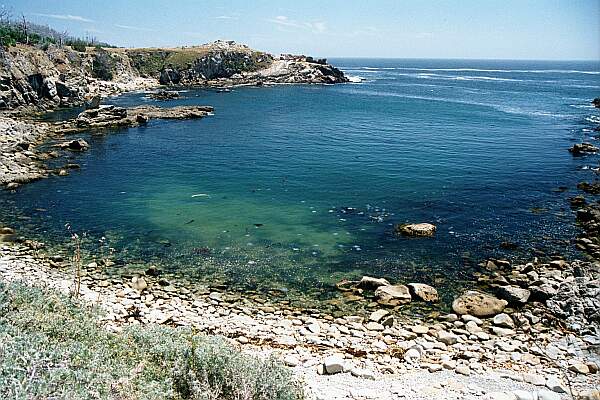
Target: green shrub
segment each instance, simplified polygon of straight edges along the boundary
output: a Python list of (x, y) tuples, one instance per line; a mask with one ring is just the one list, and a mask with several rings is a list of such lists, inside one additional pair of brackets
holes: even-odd
[(101, 48), (95, 51), (93, 60), (92, 65), (92, 76), (98, 79), (109, 81), (113, 79), (113, 71), (115, 63), (109, 52)]
[(86, 44), (82, 42), (78, 41), (76, 41), (69, 44), (74, 51), (82, 52), (86, 52)]
[(219, 338), (212, 338), (200, 343), (192, 344), (177, 361), (174, 376), (174, 383), (175, 389), (182, 398), (198, 400), (226, 399), (271, 400), (295, 400), (303, 398), (302, 391), (300, 387), (292, 383), (292, 377), (290, 371), (272, 358), (262, 360), (244, 355)]
[(98, 323), (98, 311), (47, 289), (32, 288), (22, 284), (5, 284), (0, 281), (0, 398), (15, 399), (49, 398), (72, 399), (204, 399), (291, 400), (302, 399), (302, 391), (293, 380), (290, 371), (272, 359), (260, 360), (240, 353), (223, 339), (193, 334), (192, 330), (155, 326), (133, 326), (119, 333), (110, 333)]

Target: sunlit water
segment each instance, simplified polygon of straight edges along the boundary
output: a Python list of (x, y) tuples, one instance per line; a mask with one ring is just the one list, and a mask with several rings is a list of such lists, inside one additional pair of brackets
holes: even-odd
[[(573, 217), (566, 199), (574, 194), (574, 184), (585, 176), (580, 167), (597, 162), (592, 159), (574, 159), (567, 151), (574, 141), (588, 138), (598, 113), (588, 102), (600, 93), (600, 76), (598, 64), (542, 62), (342, 59), (333, 61), (350, 76), (363, 78), (361, 83), (327, 86), (284, 86), (234, 89), (230, 94), (206, 90), (185, 90), (181, 99), (158, 103), (162, 105), (206, 104), (215, 106), (214, 116), (192, 121), (151, 121), (148, 125), (99, 136), (82, 135), (92, 144), (89, 151), (71, 158), (83, 167), (66, 177), (54, 177), (24, 186), (15, 194), (1, 193), (2, 219), (34, 234), (59, 242), (67, 240), (66, 223), (79, 233), (87, 232), (90, 248), (104, 235), (121, 264), (143, 261), (182, 271), (195, 279), (226, 281), (232, 285), (290, 288), (329, 287), (336, 281), (365, 274), (384, 276), (394, 281), (422, 281), (451, 292), (457, 283), (470, 280), (475, 264), (490, 255), (524, 258), (537, 254), (572, 253)], [(432, 222), (439, 228), (434, 238), (412, 239), (394, 236), (393, 225), (408, 222)], [(123, 106), (154, 102), (139, 94), (128, 94), (108, 101)], [(499, 249), (502, 242), (517, 243), (518, 250)]]

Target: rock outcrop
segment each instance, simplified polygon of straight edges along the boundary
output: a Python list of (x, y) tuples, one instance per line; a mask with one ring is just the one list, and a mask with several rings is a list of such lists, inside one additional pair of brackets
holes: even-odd
[(14, 46), (0, 52), (0, 110), (31, 107), (37, 110), (80, 104), (96, 95), (105, 96), (127, 91), (152, 88), (161, 85), (202, 85), (211, 86), (256, 85), (283, 83), (319, 83), (330, 84), (348, 81), (343, 72), (321, 60), (316, 60), (311, 57), (279, 58), (230, 41), (218, 41), (213, 43), (198, 46), (167, 49), (136, 49), (88, 48), (84, 51), (77, 51), (67, 47), (50, 46), (45, 50), (23, 45)]
[(8, 118), (0, 118), (0, 185), (10, 185), (6, 188), (11, 189), (16, 188), (20, 183), (24, 183), (44, 177), (47, 173), (42, 163), (43, 160), (51, 157), (51, 155), (45, 154), (39, 154), (33, 151), (33, 147), (45, 137), (48, 127), (46, 123), (31, 123), (18, 121)]
[(95, 48), (80, 52), (64, 47), (51, 46), (46, 50), (24, 45), (17, 45), (0, 51), (0, 110), (33, 107), (37, 110), (81, 104), (86, 99), (98, 94), (105, 96), (119, 92), (153, 86), (152, 80), (141, 78), (138, 72), (132, 68), (126, 55), (116, 49), (107, 50)]
[(137, 126), (146, 123), (152, 119), (197, 119), (205, 117), (215, 110), (210, 106), (181, 106), (165, 108), (154, 106), (141, 106), (129, 108), (118, 107), (113, 105), (108, 105), (93, 109), (89, 109), (82, 112), (73, 120), (57, 123), (53, 130), (62, 134), (67, 134), (84, 131), (112, 128)]

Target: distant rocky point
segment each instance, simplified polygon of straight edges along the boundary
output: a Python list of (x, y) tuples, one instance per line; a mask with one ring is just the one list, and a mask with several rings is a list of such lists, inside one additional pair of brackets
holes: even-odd
[(277, 57), (231, 41), (218, 41), (198, 46), (171, 48), (114, 48), (88, 47), (82, 52), (67, 46), (50, 46), (45, 50), (31, 46), (21, 45), (11, 46), (0, 51), (0, 110), (32, 107), (38, 109), (51, 109), (55, 107), (79, 104), (96, 95), (105, 96), (127, 91), (152, 88), (162, 85), (194, 85), (219, 87), (241, 85), (291, 84), (297, 83), (310, 84), (330, 84), (348, 82), (342, 71), (328, 64), (326, 59), (315, 59), (309, 56), (285, 54)]

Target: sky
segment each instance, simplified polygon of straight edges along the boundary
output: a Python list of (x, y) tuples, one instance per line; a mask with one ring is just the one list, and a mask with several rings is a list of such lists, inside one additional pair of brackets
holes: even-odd
[(235, 0), (96, 0), (0, 0), (15, 16), (24, 14), (27, 19), (78, 36), (93, 36), (102, 41), (125, 47), (158, 47), (192, 45), (225, 39), (247, 44), (254, 48), (275, 53), (292, 53), (326, 57), (454, 58), (485, 59), (537, 59), (562, 60), (600, 59), (600, 0), (294, 0), (278, 1), (256, 0), (251, 1)]

